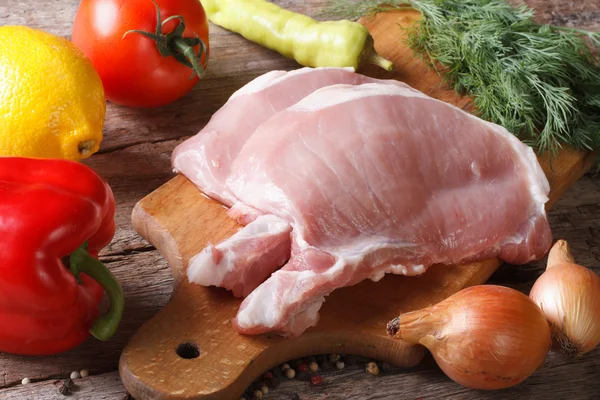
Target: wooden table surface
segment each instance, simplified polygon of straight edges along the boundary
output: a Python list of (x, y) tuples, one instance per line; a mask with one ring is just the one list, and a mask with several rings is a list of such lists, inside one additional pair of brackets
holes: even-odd
[[(199, 130), (234, 91), (258, 75), (274, 69), (292, 69), (298, 67), (295, 63), (211, 24), (210, 30), (211, 58), (207, 77), (185, 98), (167, 107), (151, 110), (136, 110), (108, 104), (104, 138), (100, 152), (84, 162), (105, 177), (113, 189), (117, 203), (117, 231), (113, 241), (101, 254), (101, 258), (122, 283), (126, 298), (126, 308), (118, 334), (110, 342), (100, 342), (91, 338), (76, 349), (52, 357), (21, 357), (0, 353), (0, 399), (65, 399), (59, 392), (60, 382), (74, 370), (89, 369), (91, 376), (76, 380), (77, 388), (71, 399), (121, 399), (127, 396), (117, 373), (119, 355), (127, 341), (142, 323), (164, 306), (170, 296), (172, 281), (169, 268), (159, 253), (133, 231), (130, 221), (131, 210), (136, 202), (171, 178), (170, 153), (176, 145)], [(600, 399), (600, 348), (581, 358), (573, 359), (554, 353), (549, 355), (543, 368), (522, 384), (504, 391), (482, 392), (469, 390), (446, 378), (429, 356), (416, 368), (404, 369), (391, 367), (377, 377), (365, 374), (364, 365), (368, 360), (349, 357), (345, 368), (339, 371), (334, 368), (323, 371), (324, 384), (315, 387), (304, 381), (286, 380), (264, 399), (437, 399), (441, 398), (464, 399)], [(588, 174), (570, 190), (549, 214), (554, 236), (568, 241), (578, 262), (600, 272), (600, 176)], [(69, 38), (78, 0), (0, 0), (0, 25), (26, 25)], [(527, 4), (535, 8), (539, 21), (600, 31), (600, 0), (526, 0)], [(505, 265), (492, 277), (491, 282), (513, 287), (527, 293), (545, 265), (544, 261), (519, 267)], [(298, 1), (284, 0), (275, 2), (290, 9), (316, 16), (327, 2), (323, 0)], [(33, 383), (20, 385), (23, 377), (29, 377)]]

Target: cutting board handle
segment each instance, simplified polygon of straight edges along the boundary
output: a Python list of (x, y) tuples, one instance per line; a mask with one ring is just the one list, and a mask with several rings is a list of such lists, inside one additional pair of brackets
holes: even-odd
[[(262, 373), (272, 367), (291, 359), (312, 354), (349, 353), (371, 357), (402, 366), (413, 366), (421, 360), (424, 354), (424, 348), (389, 338), (385, 333), (385, 320), (375, 325), (361, 315), (368, 311), (357, 306), (354, 316), (344, 313), (333, 319), (325, 306), (326, 322), (294, 339), (286, 339), (276, 335), (246, 336), (234, 333), (230, 322), (236, 313), (241, 301), (222, 289), (204, 287), (189, 283), (184, 273), (189, 257), (206, 245), (207, 235), (190, 236), (189, 232), (208, 231), (217, 241), (234, 233), (240, 227), (225, 217), (225, 210), (217, 203), (199, 194), (190, 182), (182, 176), (178, 176), (136, 205), (131, 218), (136, 230), (158, 248), (168, 261), (175, 277), (174, 292), (167, 305), (139, 329), (122, 353), (120, 363), (120, 374), (126, 388), (136, 399), (236, 399)], [(169, 193), (169, 203), (157, 202), (155, 198), (162, 198), (163, 192)], [(331, 310), (340, 309), (339, 301), (345, 302), (344, 298), (334, 299)], [(187, 232), (188, 241), (175, 240)], [(356, 328), (362, 318), (366, 320), (362, 329)], [(182, 208), (177, 207), (184, 199), (189, 206)], [(181, 217), (172, 219), (175, 212)], [(180, 197), (194, 196), (194, 200)], [(199, 218), (198, 210), (203, 210)]]

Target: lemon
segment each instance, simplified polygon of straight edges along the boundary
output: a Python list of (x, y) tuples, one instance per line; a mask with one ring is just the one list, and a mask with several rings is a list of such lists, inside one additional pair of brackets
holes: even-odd
[(0, 156), (17, 156), (79, 160), (88, 157), (98, 150), (103, 137), (102, 132), (106, 110), (106, 104), (101, 80), (90, 61), (77, 47), (67, 40), (49, 33), (23, 26), (2, 26), (0, 30)]

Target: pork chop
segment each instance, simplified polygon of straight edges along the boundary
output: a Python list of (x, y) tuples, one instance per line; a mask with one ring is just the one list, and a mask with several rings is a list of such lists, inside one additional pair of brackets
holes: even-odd
[(235, 92), (228, 100), (212, 117), (206, 126), (197, 134), (176, 147), (172, 155), (173, 170), (183, 174), (207, 195), (229, 206), (235, 205), (236, 200), (224, 183), (230, 172), (230, 166), (247, 139), (253, 134), (256, 127), (278, 112), (292, 105), (317, 89), (334, 84), (359, 84), (367, 82), (385, 82), (390, 84), (410, 88), (406, 84), (393, 80), (383, 81), (355, 73), (352, 68), (322, 67), (324, 68), (303, 68), (291, 71), (272, 71), (256, 78)]
[[(172, 154), (173, 169), (187, 177), (207, 195), (231, 207), (229, 215), (246, 225), (261, 215), (261, 210), (251, 210), (244, 204), (237, 204), (237, 200), (225, 184), (230, 172), (231, 164), (246, 141), (259, 125), (280, 111), (292, 105), (317, 89), (328, 85), (344, 83), (353, 85), (368, 82), (379, 82), (414, 90), (404, 83), (393, 80), (381, 80), (354, 73), (352, 68), (303, 68), (289, 72), (273, 71), (258, 77), (233, 94), (227, 102), (198, 134), (179, 145)], [(261, 236), (262, 240), (269, 242), (261, 246), (252, 235), (258, 232), (273, 232), (272, 221), (260, 221), (245, 233), (240, 233), (235, 240), (220, 244), (216, 247), (211, 243), (191, 260), (188, 274), (193, 282), (233, 289), (234, 295), (244, 295), (250, 292), (280, 266), (281, 246), (270, 247), (270, 240), (281, 236), (284, 231)], [(256, 262), (256, 257), (222, 257), (223, 254), (233, 254), (233, 246), (238, 249), (261, 248), (261, 262)]]
[(368, 83), (360, 85), (335, 85), (321, 88), (261, 124), (247, 140), (233, 161), (230, 174), (225, 184), (238, 201), (253, 210), (278, 217), (292, 226), (290, 260), (245, 298), (234, 321), (234, 328), (245, 335), (276, 331), (283, 335), (298, 335), (318, 321), (318, 311), (328, 294), (337, 288), (353, 285), (367, 278), (378, 280), (386, 273), (420, 274), (433, 264), (454, 264), (497, 256), (509, 263), (520, 264), (544, 257), (552, 241), (544, 206), (548, 199), (549, 185), (533, 151), (502, 127), (482, 120), (451, 105), (406, 88), (382, 83)]

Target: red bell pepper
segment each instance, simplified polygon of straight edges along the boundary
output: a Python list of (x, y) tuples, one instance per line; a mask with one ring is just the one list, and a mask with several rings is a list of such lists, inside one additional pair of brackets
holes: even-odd
[[(115, 205), (112, 191), (106, 182), (91, 169), (83, 164), (66, 160), (0, 157), (0, 352), (28, 355), (42, 355), (53, 354), (73, 348), (85, 340), (90, 333), (100, 340), (107, 340), (116, 332), (123, 310), (123, 292), (117, 280), (97, 258), (100, 250), (111, 242), (115, 231), (114, 218)], [(111, 302), (109, 311), (100, 318), (98, 308), (105, 289)]]

